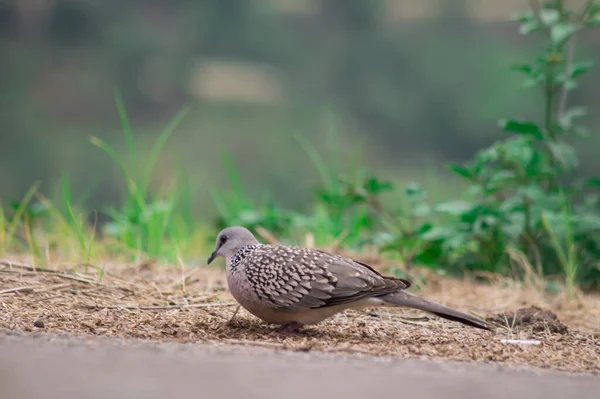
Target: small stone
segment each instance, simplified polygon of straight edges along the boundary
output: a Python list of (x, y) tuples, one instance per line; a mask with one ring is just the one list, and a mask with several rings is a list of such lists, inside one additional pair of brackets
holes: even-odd
[(43, 320), (42, 319), (38, 319), (33, 322), (34, 326), (38, 328), (45, 328), (45, 324)]

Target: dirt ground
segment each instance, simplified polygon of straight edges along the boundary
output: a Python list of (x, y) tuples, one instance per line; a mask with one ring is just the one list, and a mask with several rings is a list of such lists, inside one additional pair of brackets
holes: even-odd
[[(237, 305), (226, 289), (225, 273), (222, 269), (201, 266), (188, 269), (147, 264), (107, 266), (101, 279), (93, 267), (86, 274), (81, 266), (75, 269), (57, 266), (55, 270), (38, 270), (24, 263), (0, 261), (0, 329), (24, 332), (38, 331), (86, 336), (92, 335), (125, 338), (139, 338), (164, 342), (195, 342), (255, 346), (300, 352), (338, 352), (409, 358), (422, 358), (532, 366), (547, 369), (600, 374), (600, 296), (581, 294), (578, 300), (567, 303), (562, 296), (545, 294), (534, 287), (508, 280), (499, 280), (491, 286), (466, 279), (460, 280), (428, 276), (423, 290), (411, 290), (419, 295), (494, 321), (499, 326), (494, 333), (466, 327), (415, 311), (404, 309), (375, 309), (361, 312), (347, 311), (319, 325), (305, 328), (303, 336), (284, 336), (241, 309), (231, 321)], [(505, 342), (501, 340), (527, 340), (531, 342)]]

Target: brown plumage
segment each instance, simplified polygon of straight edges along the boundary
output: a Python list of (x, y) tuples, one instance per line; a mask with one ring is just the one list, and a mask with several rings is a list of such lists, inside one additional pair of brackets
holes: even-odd
[(491, 330), (490, 325), (480, 319), (419, 297), (404, 291), (412, 285), (407, 280), (384, 276), (366, 264), (335, 254), (316, 249), (297, 247), (260, 244), (248, 230), (242, 227), (230, 227), (221, 231), (217, 237), (215, 249), (208, 260), (208, 264), (218, 255), (226, 258), (228, 284), (231, 292), (240, 305), (256, 316), (267, 322), (282, 325), (285, 331), (293, 331), (304, 325), (315, 324), (345, 309), (359, 309), (371, 306), (397, 306), (414, 308), (435, 314), (441, 317), (481, 329)]

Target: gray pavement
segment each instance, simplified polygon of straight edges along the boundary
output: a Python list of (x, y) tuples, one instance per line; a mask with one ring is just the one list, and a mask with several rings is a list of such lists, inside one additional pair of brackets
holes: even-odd
[(352, 355), (281, 351), (243, 346), (202, 344), (154, 343), (146, 341), (109, 339), (100, 337), (80, 338), (65, 335), (27, 334), (0, 331), (0, 398), (5, 399), (110, 399), (241, 398), (245, 399), (260, 398), (310, 399), (323, 398), (411, 398), (415, 399), (492, 398), (563, 398), (599, 398), (600, 377), (492, 365), (434, 361), (415, 359), (375, 358), (364, 355)]

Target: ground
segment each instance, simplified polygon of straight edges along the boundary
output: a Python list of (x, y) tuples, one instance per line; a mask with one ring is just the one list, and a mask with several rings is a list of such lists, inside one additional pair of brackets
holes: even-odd
[(275, 351), (270, 349), (216, 344), (164, 342), (89, 336), (75, 338), (67, 334), (29, 333), (0, 333), (0, 382), (3, 398), (28, 399), (59, 398), (63, 399), (202, 398), (283, 398), (287, 399), (397, 397), (426, 399), (443, 398), (448, 399), (563, 398), (596, 399), (600, 385), (600, 379), (595, 376), (539, 370), (526, 367), (511, 367), (488, 364), (372, 356), (357, 354), (329, 354), (318, 352)]
[(107, 265), (102, 276), (93, 268), (57, 266), (52, 271), (35, 269), (24, 262), (0, 261), (0, 330), (16, 333), (66, 334), (70, 337), (102, 336), (163, 342), (252, 346), (294, 352), (320, 352), (371, 355), (376, 357), (441, 359), (479, 364), (525, 365), (537, 368), (586, 373), (600, 376), (600, 296), (580, 294), (578, 300), (566, 302), (561, 295), (546, 294), (532, 285), (501, 279), (490, 285), (478, 283), (471, 278), (457, 280), (428, 275), (423, 289), (410, 290), (429, 299), (496, 321), (498, 327), (495, 332), (488, 332), (441, 320), (417, 311), (401, 309), (376, 309), (361, 312), (347, 311), (319, 325), (305, 328), (301, 336), (283, 336), (276, 331), (276, 327), (265, 324), (241, 309), (231, 321), (237, 306), (227, 290), (224, 271), (220, 268), (201, 265), (191, 268), (160, 266), (149, 263), (134, 265)]

